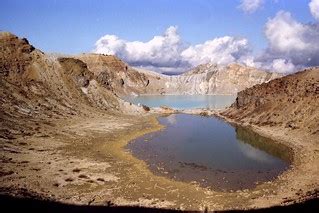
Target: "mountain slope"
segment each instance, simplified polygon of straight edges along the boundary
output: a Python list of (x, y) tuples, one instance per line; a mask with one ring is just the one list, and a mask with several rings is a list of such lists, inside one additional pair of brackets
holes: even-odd
[(225, 67), (221, 67), (211, 64), (203, 64), (181, 75), (173, 76), (169, 76), (153, 73), (143, 70), (138, 70), (142, 73), (145, 74), (149, 81), (149, 83), (145, 90), (146, 91), (141, 91), (141, 94), (221, 94), (234, 95), (238, 92), (254, 85), (266, 82), (275, 78), (282, 77), (278, 74), (265, 72), (252, 68), (234, 64)]
[(98, 82), (104, 87), (114, 92), (119, 95), (125, 95), (133, 93), (139, 93), (144, 90), (148, 83), (148, 80), (145, 74), (140, 73), (116, 57), (111, 55), (93, 54), (82, 54), (74, 57), (86, 63), (90, 71), (92, 71)]
[(9, 33), (1, 32), (0, 35), (0, 102), (1, 106), (0, 111), (0, 138), (11, 138), (15, 135), (27, 135), (34, 134), (39, 126), (39, 122), (45, 122), (59, 118), (67, 118), (76, 115), (85, 115), (97, 110), (104, 111), (121, 111), (126, 110), (125, 103), (113, 94), (113, 92), (100, 85), (98, 79), (94, 76), (85, 63), (77, 59), (71, 58), (58, 58), (47, 55), (36, 49), (25, 39), (21, 39)]
[(310, 68), (306, 70), (295, 74), (273, 80), (269, 82), (254, 86), (238, 93), (238, 96), (235, 103), (227, 110), (223, 114), (227, 117), (244, 122), (246, 122), (263, 126), (279, 126), (291, 129), (298, 129), (309, 134), (319, 135), (319, 68)]

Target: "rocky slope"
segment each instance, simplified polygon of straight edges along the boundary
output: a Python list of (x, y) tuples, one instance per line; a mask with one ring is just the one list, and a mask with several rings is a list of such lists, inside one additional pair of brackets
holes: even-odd
[(319, 68), (310, 68), (301, 72), (273, 80), (269, 82), (254, 86), (248, 89), (239, 92), (235, 103), (227, 110), (223, 114), (227, 117), (243, 122), (254, 124), (261, 126), (274, 126), (286, 128), (294, 130), (299, 130), (306, 133), (319, 136)]
[(35, 134), (39, 129), (39, 123), (46, 123), (50, 125), (48, 121), (60, 118), (67, 118), (76, 115), (84, 115), (93, 111), (99, 110), (104, 111), (121, 111), (126, 110), (130, 107), (124, 107), (125, 103), (113, 94), (110, 90), (105, 88), (99, 83), (99, 79), (89, 71), (87, 65), (83, 62), (77, 59), (71, 58), (58, 58), (47, 55), (36, 49), (25, 39), (21, 39), (9, 33), (1, 32), (0, 35), (0, 102), (1, 106), (0, 111), (0, 138), (13, 138), (19, 135), (21, 136)]
[(145, 91), (148, 81), (146, 75), (138, 72), (127, 64), (116, 57), (115, 56), (98, 54), (82, 54), (75, 57), (86, 63), (89, 69), (94, 75), (99, 83), (104, 87), (120, 95), (125, 95), (135, 93), (139, 93)]
[(234, 95), (238, 92), (254, 85), (266, 82), (275, 78), (282, 77), (279, 75), (274, 73), (270, 73), (258, 70), (254, 68), (242, 66), (237, 64), (233, 64), (225, 67), (221, 67), (211, 64), (203, 64), (181, 75), (173, 76), (168, 76), (144, 70), (138, 70), (146, 76), (149, 82), (145, 90), (140, 92), (142, 94), (221, 94)]

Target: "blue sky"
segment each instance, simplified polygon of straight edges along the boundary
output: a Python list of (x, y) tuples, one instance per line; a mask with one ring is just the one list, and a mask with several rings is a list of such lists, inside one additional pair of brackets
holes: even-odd
[(293, 19), (303, 24), (315, 23), (315, 19), (310, 13), (308, 4), (311, 0), (252, 0), (265, 2), (255, 12), (247, 13), (238, 7), (243, 0), (159, 0), (104, 0), (49, 0), (45, 1), (35, 0), (0, 0), (0, 30), (9, 31), (21, 37), (26, 37), (36, 47), (46, 52), (56, 52), (73, 54), (92, 51), (96, 41), (106, 34), (115, 35), (124, 40), (146, 42), (150, 40), (156, 35), (162, 35), (169, 26), (178, 26), (178, 35), (182, 38), (183, 42), (192, 45), (200, 44), (218, 37), (228, 36), (247, 39), (254, 55), (268, 49), (269, 41), (265, 36), (265, 25), (269, 19), (274, 18), (279, 11), (285, 11), (290, 13)]
[(98, 0), (53, 0), (49, 1), (29, 0), (1, 0), (0, 29), (14, 33), (22, 37), (26, 37), (37, 47), (45, 51), (52, 52), (75, 53), (91, 51), (96, 40), (104, 34), (114, 34), (127, 40), (136, 40), (145, 41), (150, 39), (155, 35), (163, 33), (168, 26), (177, 26), (180, 33), (184, 40), (192, 44), (200, 43), (212, 38), (227, 35), (245, 37), (249, 39), (255, 49), (266, 47), (266, 41), (263, 35), (263, 27), (269, 17), (273, 17), (279, 10), (290, 11), (299, 21), (312, 23), (313, 19), (309, 11), (307, 0), (281, 0), (276, 1), (268, 0), (262, 8), (253, 14), (247, 14), (238, 9), (239, 1), (235, 0), (160, 0), (156, 1), (144, 0), (110, 0), (106, 1)]

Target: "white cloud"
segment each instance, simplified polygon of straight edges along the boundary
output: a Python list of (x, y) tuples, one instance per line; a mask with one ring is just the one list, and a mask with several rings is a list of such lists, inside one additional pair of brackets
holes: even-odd
[(291, 73), (305, 67), (314, 66), (319, 66), (319, 33), (319, 23), (306, 24), (296, 21), (289, 12), (279, 11), (273, 18), (269, 19), (265, 25), (265, 36), (268, 42), (268, 47), (261, 53), (257, 56), (251, 54), (249, 43), (246, 38), (239, 38), (227, 36), (212, 39), (202, 43), (194, 45), (187, 45), (178, 34), (177, 27), (172, 26), (167, 29), (163, 35), (155, 36), (150, 40), (146, 42), (136, 41), (128, 41), (121, 39), (114, 35), (106, 35), (102, 37), (96, 42), (94, 52), (108, 54), (116, 55), (131, 65), (142, 67), (159, 72), (181, 72), (195, 66), (205, 63), (213, 63), (221, 65), (226, 65), (232, 63), (241, 63), (249, 66), (281, 73)]
[(193, 65), (196, 65), (204, 63), (215, 63), (220, 65), (224, 65), (238, 61), (242, 57), (250, 52), (247, 39), (233, 38), (235, 37), (226, 36), (225, 37), (217, 38), (207, 41), (204, 43), (189, 47), (182, 52), (181, 55), (183, 59), (187, 61)]
[(117, 37), (118, 36), (112, 35), (105, 35), (96, 42), (95, 45), (96, 46), (95, 51), (97, 53), (101, 53), (113, 55), (117, 53), (117, 52), (121, 52), (125, 50), (125, 41), (122, 40)]
[(265, 34), (269, 42), (271, 48), (276, 51), (283, 52), (298, 51), (303, 50), (310, 47), (308, 41), (304, 39), (304, 34), (307, 33), (307, 26), (300, 23), (294, 20), (289, 12), (279, 11), (275, 17), (267, 22), (265, 30)]
[(284, 72), (284, 69), (288, 73), (306, 66), (315, 66), (319, 64), (319, 46), (317, 45), (319, 42), (319, 24), (306, 24), (300, 23), (293, 18), (289, 12), (281, 11), (276, 14), (276, 16), (267, 22), (265, 28), (265, 34), (269, 44), (267, 50), (258, 58), (256, 60), (262, 63), (262, 67), (270, 67), (278, 72)]
[(116, 55), (131, 65), (150, 68), (156, 71), (163, 72), (170, 72), (184, 70), (202, 63), (207, 63), (209, 62), (224, 65), (235, 62), (249, 53), (248, 39), (244, 39), (227, 36), (207, 41), (201, 44), (193, 45), (187, 45), (182, 40), (177, 31), (177, 27), (170, 26), (163, 35), (155, 36), (149, 41), (145, 42), (137, 41), (128, 41), (121, 39), (114, 35), (106, 35), (100, 38), (95, 44), (94, 52), (99, 53)]
[(252, 67), (258, 68), (262, 68), (261, 63), (256, 61), (255, 57), (251, 55), (247, 55), (249, 56), (243, 57), (240, 59), (240, 63), (241, 63), (247, 66)]
[(272, 63), (271, 71), (272, 70), (274, 70), (279, 73), (285, 73), (285, 74), (294, 72), (295, 70), (295, 68), (294, 63), (293, 65), (290, 61), (283, 59), (274, 59)]
[(311, 13), (315, 19), (316, 18), (318, 21), (319, 19), (319, 0), (311, 0), (311, 3), (310, 1), (309, 6)]
[(182, 66), (179, 55), (183, 48), (183, 44), (180, 37), (177, 32), (177, 27), (171, 26), (166, 31), (163, 36), (156, 36), (148, 42), (132, 41), (128, 41), (121, 39), (114, 35), (106, 35), (100, 38), (95, 44), (95, 48), (94, 52), (107, 54), (116, 55), (132, 65), (139, 66), (169, 67)]
[(239, 8), (243, 10), (244, 12), (248, 13), (252, 13), (259, 9), (263, 4), (264, 2), (264, 0), (241, 0), (241, 5), (240, 3)]
[[(314, 23), (306, 24), (296, 21), (289, 12), (283, 11), (279, 11), (274, 18), (269, 19), (265, 26), (265, 35), (268, 42), (268, 46), (265, 51), (261, 53), (258, 57), (252, 56), (248, 56), (240, 61), (245, 65), (268, 70), (280, 73), (291, 73), (305, 67), (314, 66), (319, 66), (319, 46), (317, 45), (319, 42), (319, 23)], [(240, 8), (244, 11), (250, 13), (254, 12), (261, 7), (265, 0), (241, 0)], [(312, 0), (309, 4), (310, 11), (315, 19), (319, 20), (319, 0)]]

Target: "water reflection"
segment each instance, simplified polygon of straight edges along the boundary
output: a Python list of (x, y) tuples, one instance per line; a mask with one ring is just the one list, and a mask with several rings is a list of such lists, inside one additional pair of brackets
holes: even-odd
[(176, 118), (176, 114), (171, 114), (173, 115), (169, 115), (167, 118), (168, 123), (172, 125), (175, 125), (177, 121)]
[(261, 182), (270, 180), (274, 178), (283, 171), (288, 168), (290, 159), (289, 150), (282, 146), (278, 146), (272, 141), (257, 134), (249, 130), (239, 127), (234, 127), (217, 118), (180, 114), (175, 114), (168, 116), (159, 118), (159, 122), (167, 127), (162, 131), (157, 132), (146, 135), (128, 144), (128, 149), (137, 157), (142, 160), (146, 161), (150, 168), (155, 174), (169, 177), (178, 180), (190, 182), (195, 181), (206, 187), (211, 187), (218, 190), (222, 190), (250, 188)]
[(293, 157), (292, 152), (287, 146), (280, 144), (279, 144), (272, 140), (261, 136), (249, 129), (237, 126), (236, 127), (236, 136), (239, 142), (245, 143), (250, 145), (256, 148), (264, 151), (270, 154), (271, 155), (284, 160), (288, 162), (291, 162)]
[(273, 163), (273, 160), (271, 156), (270, 158), (268, 154), (267, 156), (264, 152), (254, 148), (250, 145), (245, 143), (238, 143), (239, 148), (242, 152), (244, 155), (253, 160), (259, 161), (265, 163)]

